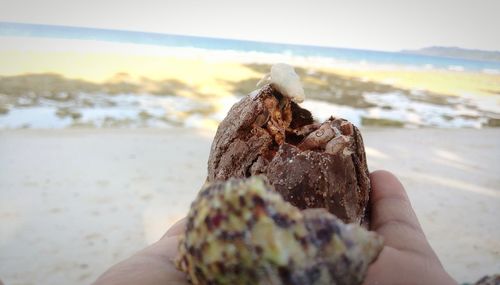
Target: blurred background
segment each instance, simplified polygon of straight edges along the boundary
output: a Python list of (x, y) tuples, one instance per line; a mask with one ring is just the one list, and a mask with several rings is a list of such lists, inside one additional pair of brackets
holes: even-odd
[(88, 284), (108, 267), (159, 238), (172, 223), (184, 216), (205, 178), (206, 162), (214, 132), (233, 104), (252, 91), (274, 63), (283, 62), (294, 66), (304, 85), (307, 100), (302, 104), (320, 121), (332, 115), (344, 117), (363, 129), (370, 170), (383, 168), (394, 171), (405, 184), (424, 229), (446, 268), (460, 283), (473, 281), (500, 268), (500, 228), (496, 219), (500, 214), (500, 144), (500, 49), (498, 1), (348, 1), (256, 1), (237, 3), (233, 1), (63, 1), (5, 0), (0, 11), (0, 279), (6, 284)]

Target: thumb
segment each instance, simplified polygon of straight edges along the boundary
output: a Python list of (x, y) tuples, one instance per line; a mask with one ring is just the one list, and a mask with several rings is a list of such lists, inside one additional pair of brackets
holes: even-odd
[(385, 245), (401, 250), (410, 251), (414, 251), (428, 245), (427, 241), (402, 184), (393, 174), (387, 171), (375, 171), (370, 176), (372, 189), (370, 194), (371, 220), (370, 229), (377, 232), (384, 237)]
[(438, 258), (427, 241), (402, 184), (394, 175), (386, 171), (376, 171), (370, 175), (372, 190), (370, 195), (371, 217), (371, 229), (384, 237), (384, 247), (376, 261), (369, 268), (364, 284), (457, 284), (443, 268)]
[(178, 221), (168, 229), (166, 233), (163, 235), (162, 239), (174, 236), (179, 235), (184, 232), (186, 225), (187, 222), (187, 218), (185, 217)]

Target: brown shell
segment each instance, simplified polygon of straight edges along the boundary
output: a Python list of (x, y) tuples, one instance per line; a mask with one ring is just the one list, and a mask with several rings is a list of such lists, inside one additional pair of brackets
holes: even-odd
[[(253, 95), (246, 96), (233, 106), (226, 117), (219, 126), (212, 145), (208, 163), (208, 182), (228, 179), (232, 177), (241, 178), (259, 174), (265, 175), (273, 186), (285, 199), (300, 209), (313, 208), (325, 208), (345, 222), (361, 223), (366, 211), (370, 188), (369, 173), (362, 138), (358, 129), (345, 120), (333, 117), (322, 123), (315, 122), (309, 112), (279, 93), (271, 85), (267, 85)], [(331, 128), (335, 129), (341, 133), (333, 134)]]

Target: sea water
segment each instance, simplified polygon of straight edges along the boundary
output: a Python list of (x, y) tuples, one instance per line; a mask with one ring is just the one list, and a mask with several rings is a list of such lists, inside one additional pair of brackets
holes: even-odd
[(222, 50), (244, 52), (254, 52), (270, 54), (282, 54), (305, 57), (318, 57), (358, 63), (400, 65), (422, 68), (430, 68), (470, 71), (482, 71), (494, 73), (500, 73), (500, 62), (459, 59), (435, 56), (417, 55), (400, 52), (391, 52), (303, 45), (274, 43), (229, 39), (154, 33), (130, 31), (46, 25), (0, 22), (0, 36), (33, 37), (108, 41), (113, 42), (143, 44), (172, 47), (197, 48), (209, 50)]
[[(225, 117), (230, 107), (241, 98), (242, 94), (215, 99), (212, 103), (179, 96), (156, 96), (149, 94), (122, 94), (110, 96), (106, 94), (88, 94), (82, 93), (77, 96), (76, 101), (58, 102), (41, 98), (36, 106), (17, 107), (11, 108), (6, 114), (0, 115), (0, 128), (61, 128), (77, 126), (110, 127), (199, 127), (215, 126)], [(406, 68), (443, 69), (461, 71), (500, 73), (500, 63), (496, 62), (458, 59), (433, 56), (414, 55), (398, 52), (387, 52), (301, 45), (282, 44), (226, 39), (114, 30), (0, 22), (0, 37), (27, 37), (60, 39), (94, 40), (121, 43), (128, 43), (177, 48), (187, 50), (198, 49), (222, 52), (226, 54), (239, 54), (299, 57), (323, 61), (344, 62), (358, 64), (398, 66)], [(363, 109), (316, 100), (307, 99), (303, 106), (311, 110), (317, 119), (325, 120), (333, 114), (340, 114), (357, 125), (362, 125), (363, 118), (374, 118), (400, 122), (407, 127), (434, 127), (457, 128), (465, 127), (480, 128), (493, 118), (499, 121), (500, 115), (496, 97), (490, 96), (488, 101), (475, 101), (473, 96), (463, 96), (447, 100), (463, 100), (450, 105), (440, 105), (412, 100), (402, 93), (394, 92), (385, 94), (367, 93), (362, 95), (364, 100), (375, 106)], [(77, 117), (56, 115), (62, 108), (69, 108)], [(78, 103), (84, 100), (92, 102), (93, 107), (83, 106)], [(383, 108), (392, 105), (391, 109)]]

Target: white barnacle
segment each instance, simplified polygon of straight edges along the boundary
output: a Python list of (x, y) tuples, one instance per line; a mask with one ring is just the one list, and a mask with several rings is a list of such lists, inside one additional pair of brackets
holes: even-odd
[(299, 77), (296, 73), (293, 67), (287, 64), (282, 63), (278, 63), (271, 66), (271, 71), (262, 78), (257, 85), (258, 86), (268, 83), (272, 84), (280, 93), (288, 97), (293, 101), (297, 103), (303, 102), (305, 98), (304, 90)]

